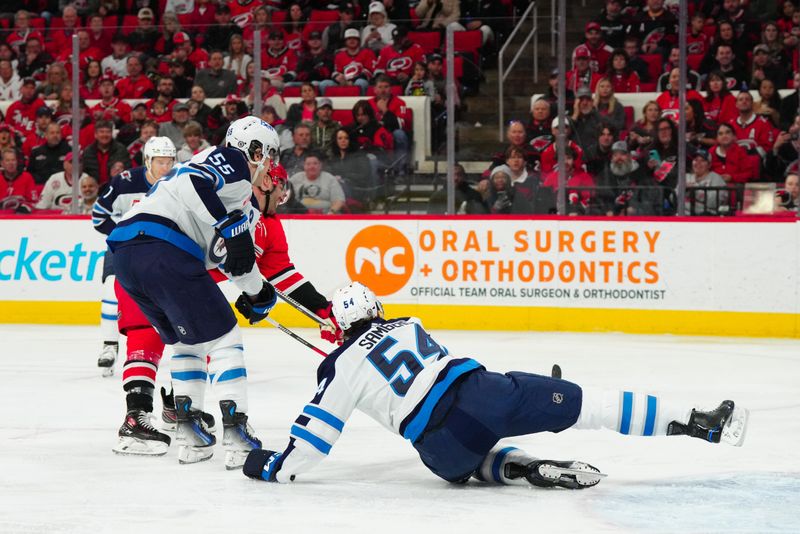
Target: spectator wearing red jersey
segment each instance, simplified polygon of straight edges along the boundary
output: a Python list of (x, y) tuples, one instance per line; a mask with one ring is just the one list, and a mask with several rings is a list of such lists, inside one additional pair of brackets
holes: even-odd
[(40, 32), (30, 26), (30, 22), (31, 14), (25, 10), (18, 10), (14, 16), (14, 26), (9, 34), (7, 34), (5, 41), (14, 51), (18, 55), (24, 54), (27, 40), (33, 35), (41, 42), (43, 38)]
[(102, 71), (100, 61), (92, 58), (87, 64), (83, 72), (83, 76), (79, 88), (80, 98), (93, 100), (101, 98), (99, 90), (99, 83), (102, 76)]
[(256, 30), (261, 31), (262, 40), (269, 32), (272, 21), (271, 12), (263, 5), (259, 5), (253, 9), (253, 21), (245, 26), (243, 30), (243, 36), (246, 52), (254, 57), (254, 34)]
[(22, 81), (19, 76), (14, 70), (11, 60), (7, 59), (0, 59), (0, 100), (16, 100), (20, 98), (20, 92)]
[(193, 29), (193, 31), (203, 35), (207, 30), (209, 28), (215, 24), (215, 17), (217, 4), (211, 0), (195, 0), (195, 5), (191, 15), (190, 22), (187, 26)]
[(26, 43), (25, 52), (19, 57), (17, 71), (21, 77), (34, 77), (42, 80), (48, 67), (53, 61), (52, 56), (43, 50), (42, 39), (35, 35), (30, 35)]
[(374, 109), (367, 100), (359, 100), (354, 106), (352, 111), (354, 120), (354, 124), (351, 126), (350, 133), (351, 142), (358, 148), (380, 158), (393, 151), (394, 147), (394, 140), (392, 134), (376, 120)]
[(309, 82), (319, 87), (321, 95), (327, 87), (337, 84), (331, 78), (334, 66), (333, 57), (322, 45), (322, 34), (318, 31), (312, 31), (308, 35), (308, 39), (304, 51), (300, 53), (298, 60), (296, 81), (291, 83), (304, 82)]
[[(594, 178), (580, 167), (576, 166), (577, 156), (575, 150), (568, 146), (565, 150), (564, 165), (564, 172), (566, 179), (566, 186), (583, 188), (595, 186)], [(582, 215), (586, 214), (590, 207), (591, 190), (574, 190), (567, 189), (567, 214), (571, 216)], [(560, 172), (556, 168), (544, 176), (543, 185), (557, 191)]]
[(9, 210), (18, 213), (30, 213), (38, 199), (40, 188), (37, 187), (31, 174), (20, 170), (16, 151), (11, 148), (4, 148), (0, 153), (0, 210)]
[(361, 47), (359, 32), (354, 28), (348, 28), (344, 33), (344, 41), (345, 47), (335, 54), (333, 79), (339, 86), (356, 85), (361, 89), (362, 95), (366, 93), (375, 65), (375, 56), (371, 49)]
[[(668, 89), (661, 93), (656, 100), (662, 112), (662, 116), (669, 118), (675, 122), (680, 114), (679, 89), (680, 73), (679, 69), (675, 68), (670, 73)], [(696, 99), (703, 105), (703, 97), (696, 91), (692, 89), (687, 89), (686, 94), (686, 99)]]
[(392, 84), (391, 78), (385, 74), (379, 74), (375, 79), (375, 96), (368, 100), (375, 113), (376, 120), (392, 133), (395, 151), (404, 155), (409, 151), (409, 133), (411, 129), (411, 123), (409, 111), (404, 100), (392, 94), (391, 90)]
[[(159, 79), (157, 89), (157, 95), (146, 103), (148, 111), (155, 120), (160, 123), (169, 122), (172, 118), (172, 111), (177, 103), (174, 96), (175, 88), (173, 80), (166, 76)], [(152, 111), (156, 102), (163, 104), (164, 108), (164, 114), (157, 119)]]
[(159, 37), (158, 29), (154, 26), (154, 15), (153, 10), (147, 7), (142, 7), (137, 14), (137, 27), (128, 37), (129, 42), (133, 51), (149, 55), (154, 55), (155, 51), (154, 46)]
[(197, 69), (207, 68), (209, 59), (209, 55), (207, 51), (200, 47), (194, 48), (191, 37), (185, 32), (177, 32), (173, 38), (174, 49), (171, 55), (172, 61), (179, 61), (185, 66), (185, 75), (190, 78), (194, 79)]
[(573, 68), (566, 73), (566, 85), (567, 89), (576, 93), (578, 89), (585, 87), (593, 92), (601, 76), (590, 68), (591, 53), (586, 45), (579, 45), (575, 50), (573, 54)]
[(411, 42), (408, 36), (408, 27), (398, 26), (393, 31), (393, 44), (382, 49), (375, 65), (375, 74), (384, 73), (390, 77), (395, 84), (404, 85), (412, 75), (415, 62), (425, 62), (424, 51), (418, 44)]
[(752, 95), (746, 91), (742, 91), (736, 98), (736, 107), (739, 113), (736, 119), (730, 124), (739, 144), (751, 152), (757, 152), (763, 158), (771, 151), (777, 137), (777, 129), (765, 118), (754, 113), (754, 104)]
[(152, 98), (155, 94), (155, 89), (151, 80), (142, 74), (142, 63), (139, 55), (130, 55), (127, 60), (127, 66), (128, 76), (117, 81), (116, 87), (119, 97), (123, 99), (131, 99)]
[(98, 89), (100, 98), (99, 102), (89, 110), (91, 116), (94, 121), (106, 120), (111, 121), (118, 127), (131, 121), (131, 109), (130, 105), (115, 96), (115, 90), (113, 78), (109, 76), (103, 76), (100, 81)]
[(717, 131), (717, 144), (711, 149), (711, 169), (722, 177), (726, 183), (745, 183), (753, 176), (747, 160), (747, 153), (745, 149), (738, 145), (734, 132), (730, 125), (726, 124), (719, 124)]
[(256, 7), (260, 5), (260, 2), (253, 0), (228, 0), (226, 3), (230, 11), (231, 17), (236, 20), (246, 21), (249, 20), (246, 16), (252, 13)]
[(57, 51), (61, 51), (67, 49), (72, 51), (72, 36), (78, 29), (80, 25), (80, 20), (76, 9), (73, 5), (69, 4), (62, 9), (62, 26), (59, 28), (51, 28), (48, 34), (51, 42), (52, 40), (52, 50)]
[(594, 72), (603, 73), (608, 70), (608, 63), (612, 53), (613, 49), (605, 43), (601, 29), (601, 25), (596, 22), (588, 22), (585, 26), (585, 40), (583, 44), (589, 51), (591, 56), (589, 68)]
[(689, 31), (687, 37), (687, 54), (704, 56), (709, 52), (711, 44), (711, 39), (708, 34), (704, 31), (705, 19), (703, 13), (697, 12), (691, 18)]
[(295, 52), (285, 45), (283, 32), (279, 30), (272, 30), (268, 35), (268, 48), (262, 56), (262, 68), (268, 72), (273, 84), (279, 89), (283, 87), (285, 83), (293, 81), (296, 76), (296, 71), (298, 60)]
[(22, 147), (22, 151), (26, 159), (30, 157), (33, 149), (45, 143), (46, 133), (48, 126), (52, 123), (53, 115), (53, 111), (46, 105), (39, 108), (36, 112), (35, 126), (34, 130), (25, 137)]
[(88, 29), (88, 33), (90, 41), (90, 47), (100, 51), (101, 57), (97, 58), (99, 61), (106, 56), (112, 53), (112, 48), (111, 44), (112, 38), (111, 29), (104, 27), (104, 20), (102, 15), (94, 14), (89, 17)]
[[(551, 126), (552, 142), (542, 151), (540, 159), (540, 171), (542, 174), (551, 172), (555, 169), (557, 162), (557, 145), (556, 141), (559, 129), (559, 118), (557, 117), (552, 120)], [(568, 119), (565, 125), (565, 130), (567, 138), (567, 147), (573, 151), (574, 157), (574, 166), (577, 168), (583, 168), (583, 149), (571, 138), (574, 137), (572, 120)]]
[(110, 168), (116, 162), (122, 162), (126, 167), (130, 165), (130, 158), (126, 147), (113, 139), (113, 124), (108, 121), (98, 121), (95, 126), (95, 141), (88, 146), (84, 152), (83, 157), (84, 170), (91, 176), (95, 177), (102, 186), (110, 180)]
[(305, 13), (299, 2), (293, 1), (288, 4), (288, 15), (282, 29), (285, 34), (285, 42), (288, 47), (298, 53), (303, 45), (303, 37), (307, 22), (307, 18)]
[(615, 93), (635, 93), (640, 91), (640, 80), (638, 74), (630, 67), (627, 54), (623, 49), (615, 49), (612, 53), (609, 63), (609, 67), (607, 75), (612, 84)]
[(20, 89), (20, 99), (12, 103), (8, 108), (6, 112), (6, 122), (15, 130), (24, 135), (34, 132), (35, 127), (36, 113), (38, 109), (45, 105), (44, 101), (37, 97), (36, 88), (36, 81), (32, 78), (25, 78)]
[(707, 94), (703, 101), (706, 118), (717, 123), (729, 123), (735, 120), (738, 113), (736, 106), (736, 99), (731, 93), (726, 83), (726, 78), (721, 72), (713, 71), (708, 76), (706, 80), (707, 90)]

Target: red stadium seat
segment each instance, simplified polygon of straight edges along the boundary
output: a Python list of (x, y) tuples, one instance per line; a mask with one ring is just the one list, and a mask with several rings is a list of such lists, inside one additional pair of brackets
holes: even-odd
[(277, 25), (279, 25), (287, 21), (288, 15), (288, 11), (273, 11), (272, 14), (272, 22)]
[(687, 54), (687, 63), (690, 69), (698, 72), (703, 58), (703, 54)]
[(361, 96), (361, 92), (359, 86), (330, 86), (325, 91), (324, 96), (329, 97), (356, 97)]
[[(464, 66), (464, 58), (460, 56), (454, 56), (454, 71), (455, 69), (454, 75), (456, 80), (460, 80), (463, 76)], [(446, 77), (447, 71), (447, 64), (445, 61), (443, 64), (443, 73)]]
[(409, 31), (408, 36), (409, 40), (414, 43), (420, 45), (425, 53), (428, 54), (433, 52), (441, 47), (442, 38), (440, 32), (420, 31)]
[[(44, 33), (46, 26), (46, 20), (41, 17), (34, 17), (30, 19), (30, 26)], [(63, 22), (62, 25), (63, 27)]]
[(300, 92), (301, 86), (290, 86), (288, 87), (284, 87), (282, 91), (282, 95), (284, 98), (295, 97), (300, 97)]
[(717, 26), (714, 24), (706, 24), (703, 28), (703, 33), (705, 33), (708, 37), (713, 39), (716, 35), (717, 30)]
[[(402, 96), (403, 92), (403, 87), (394, 85), (391, 88), (391, 93), (396, 96)], [(366, 96), (371, 97), (375, 96), (374, 86), (369, 86), (367, 89)]]
[(472, 30), (468, 31), (460, 31), (454, 32), (454, 48), (456, 52), (476, 52), (481, 48), (482, 44), (483, 35), (480, 30)]
[(138, 26), (138, 19), (136, 15), (124, 15), (121, 26), (122, 33), (125, 35), (130, 35)]
[(10, 19), (4, 18), (2, 19), (0, 19), (0, 28), (5, 29), (9, 29), (10, 25)]
[(339, 19), (339, 14), (338, 10), (315, 10), (317, 9), (311, 11), (309, 18), (309, 22), (308, 26), (311, 26), (314, 30), (321, 31), (326, 27), (338, 21)]
[(334, 109), (332, 115), (332, 119), (339, 122), (344, 126), (348, 126), (354, 122), (352, 110), (338, 109)]
[(640, 84), (640, 88), (641, 92), (655, 92), (656, 90), (656, 82), (641, 82)]
[(648, 71), (651, 79), (655, 83), (663, 72), (663, 57), (659, 54), (643, 54), (639, 56), (642, 60), (646, 62), (648, 66)]
[(625, 118), (625, 130), (630, 130), (634, 122), (634, 108), (631, 106), (624, 106)]

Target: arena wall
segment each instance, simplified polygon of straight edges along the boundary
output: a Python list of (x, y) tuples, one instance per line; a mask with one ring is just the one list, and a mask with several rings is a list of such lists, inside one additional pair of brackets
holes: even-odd
[[(740, 336), (800, 337), (798, 321), (798, 247), (800, 227), (793, 218), (756, 217), (651, 219), (472, 217), (351, 217), (307, 216), (283, 218), (294, 265), (326, 295), (353, 278), (373, 287), (391, 315), (417, 315), (431, 328), (444, 329), (603, 331)], [(104, 242), (86, 217), (0, 217), (0, 323), (94, 324), (98, 322)], [(310, 322), (285, 304), (279, 304), (272, 316), (288, 326), (311, 326)], [(238, 292), (227, 282), (226, 292), (233, 300)]]

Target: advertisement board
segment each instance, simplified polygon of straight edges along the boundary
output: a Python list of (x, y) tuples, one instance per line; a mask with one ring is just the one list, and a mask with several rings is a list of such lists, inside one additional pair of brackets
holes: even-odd
[[(320, 217), (309, 216), (283, 219), (293, 263), (324, 295), (353, 279), (372, 287), (392, 314), (414, 314), (435, 328), (512, 329), (643, 332), (740, 335), (796, 336), (798, 303), (798, 224), (788, 219), (572, 219), (568, 218)], [(48, 321), (91, 322), (99, 303), (104, 242), (86, 219), (8, 219), (0, 219), (0, 309), (2, 322), (31, 322), (29, 309), (44, 306), (54, 311)], [(281, 307), (274, 312), (290, 326), (310, 324)], [(225, 293), (234, 298), (236, 289), (228, 287)]]

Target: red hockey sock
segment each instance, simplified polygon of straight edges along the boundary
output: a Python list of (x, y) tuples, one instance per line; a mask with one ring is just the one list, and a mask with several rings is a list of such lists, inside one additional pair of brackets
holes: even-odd
[(128, 391), (135, 388), (140, 388), (144, 391), (152, 391), (155, 387), (156, 374), (164, 349), (164, 344), (155, 330), (151, 327), (130, 329), (127, 332), (127, 358), (123, 368), (123, 390)]

